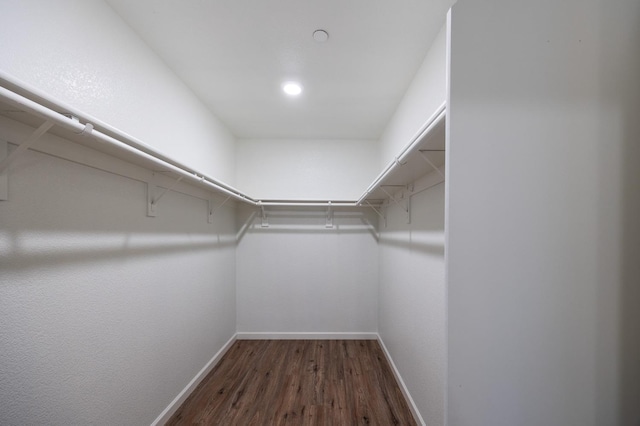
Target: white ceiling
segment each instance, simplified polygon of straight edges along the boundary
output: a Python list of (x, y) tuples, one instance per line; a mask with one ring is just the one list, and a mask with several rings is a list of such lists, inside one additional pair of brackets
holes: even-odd
[[(374, 139), (379, 137), (425, 56), (431, 43), (444, 21), (452, 0), (137, 0), (106, 0), (111, 6), (226, 125), (239, 138), (341, 138)], [(280, 89), (284, 80), (299, 80), (305, 89), (299, 98), (287, 98)], [(329, 40), (323, 44), (313, 41), (312, 34), (317, 28), (329, 32)]]

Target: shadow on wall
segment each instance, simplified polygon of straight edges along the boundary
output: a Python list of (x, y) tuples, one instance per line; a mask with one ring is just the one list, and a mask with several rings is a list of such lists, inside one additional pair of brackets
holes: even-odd
[(434, 241), (433, 243), (423, 242), (414, 239), (410, 236), (408, 239), (400, 238), (395, 238), (388, 234), (386, 234), (380, 238), (380, 244), (386, 246), (417, 252), (432, 256), (444, 257), (445, 246), (444, 245), (444, 241), (440, 242)]
[[(626, 110), (627, 123), (635, 127), (634, 131), (625, 134), (624, 161), (623, 177), (624, 181), (622, 196), (624, 200), (622, 224), (622, 236), (621, 283), (619, 301), (621, 305), (620, 316), (620, 364), (619, 379), (621, 395), (621, 420), (620, 424), (640, 426), (640, 260), (640, 204), (638, 199), (640, 195), (640, 166), (637, 161), (640, 157), (640, 142), (637, 113), (640, 109), (639, 105), (633, 110)], [(636, 75), (640, 75), (639, 68)]]
[[(48, 267), (64, 264), (68, 265), (81, 263), (102, 262), (135, 258), (173, 255), (182, 252), (210, 251), (236, 247), (235, 236), (207, 235), (198, 235), (166, 237), (140, 236), (133, 234), (76, 234), (67, 232), (59, 234), (54, 233), (48, 234), (11, 231), (1, 236), (4, 242), (0, 252), (0, 269), (7, 271), (12, 270), (24, 270), (36, 267)], [(73, 241), (67, 245), (64, 241)]]
[(380, 234), (380, 246), (387, 246), (424, 254), (431, 256), (444, 257), (445, 250), (444, 231), (444, 182), (413, 196), (411, 207), (411, 224), (406, 224), (406, 213), (397, 206), (391, 206), (387, 208), (387, 226), (382, 226)]
[(111, 261), (126, 261), (136, 258), (166, 257), (168, 263), (172, 256), (181, 253), (203, 253), (235, 248), (233, 206), (229, 204), (215, 213), (213, 223), (207, 223), (207, 201), (177, 192), (168, 192), (158, 207), (158, 217), (146, 217), (146, 186), (141, 182), (34, 152), (28, 152), (16, 162), (9, 174), (9, 200), (0, 202), (0, 272), (6, 272), (87, 263), (107, 263)]
[[(617, 69), (625, 72), (626, 77), (618, 80), (635, 84), (632, 88), (627, 86), (617, 88), (617, 93), (623, 93), (625, 97), (622, 107), (623, 117), (623, 134), (624, 142), (622, 155), (623, 167), (620, 175), (623, 180), (622, 193), (623, 206), (622, 225), (622, 251), (620, 305), (620, 369), (619, 373), (620, 393), (620, 424), (640, 426), (640, 219), (640, 123), (638, 116), (640, 109), (640, 84), (638, 78), (640, 74), (640, 57), (636, 55), (625, 59), (632, 63), (621, 64)], [(631, 15), (636, 22), (631, 27), (635, 31), (631, 35), (627, 52), (637, 51), (640, 41), (640, 3), (636, 3), (635, 14)], [(614, 22), (622, 17), (612, 17)], [(606, 8), (611, 14), (611, 8)]]
[[(617, 395), (598, 395), (599, 400), (613, 398), (612, 408), (618, 413), (602, 413), (596, 424), (612, 424), (640, 426), (640, 196), (640, 121), (638, 117), (640, 109), (640, 58), (636, 53), (640, 44), (640, 3), (629, 0), (625, 2), (604, 3), (599, 13), (601, 45), (599, 69), (600, 90), (599, 97), (604, 106), (602, 110), (604, 126), (600, 126), (600, 141), (599, 156), (602, 166), (599, 171), (598, 206), (600, 247), (616, 247), (612, 252), (599, 251), (598, 304), (598, 389), (612, 389), (611, 380), (616, 384)], [(617, 312), (614, 317), (607, 312)]]

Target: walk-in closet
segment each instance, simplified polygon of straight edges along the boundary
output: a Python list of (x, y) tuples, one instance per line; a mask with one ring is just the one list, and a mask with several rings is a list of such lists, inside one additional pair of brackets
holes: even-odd
[(640, 425), (640, 119), (640, 4), (637, 0), (543, 1), (401, 0), (309, 1), (0, 0), (0, 425), (331, 424), (508, 425)]

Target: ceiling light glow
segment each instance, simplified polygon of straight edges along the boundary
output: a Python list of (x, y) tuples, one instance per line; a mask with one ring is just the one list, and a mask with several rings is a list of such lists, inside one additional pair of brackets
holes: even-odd
[(302, 91), (302, 87), (299, 83), (293, 82), (287, 82), (282, 85), (283, 92), (284, 91), (287, 95), (291, 96), (295, 96), (300, 95)]

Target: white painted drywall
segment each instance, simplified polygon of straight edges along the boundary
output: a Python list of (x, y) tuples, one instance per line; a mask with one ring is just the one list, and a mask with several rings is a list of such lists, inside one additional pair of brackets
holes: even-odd
[(523, 2), (459, 0), (452, 10), (450, 97), (449, 102), (448, 233), (449, 361), (448, 425), (538, 425), (553, 426), (640, 425), (640, 285), (640, 191), (640, 122), (637, 115), (640, 110), (640, 3), (636, 0), (584, 0)]
[[(0, 397), (0, 425), (150, 424), (235, 333), (235, 217), (232, 206), (217, 211), (213, 225), (206, 222), (206, 201), (169, 191), (160, 201), (157, 218), (146, 218), (146, 189), (143, 183), (30, 151), (11, 165), (9, 180), (10, 200), (0, 202)], [(41, 143), (48, 143), (55, 138), (46, 135)], [(7, 128), (1, 127), (0, 140)]]
[(225, 127), (121, 19), (103, 0), (63, 0), (49, 1), (27, 0), (4, 0), (0, 5), (0, 69), (109, 124), (139, 139), (163, 153), (172, 156), (198, 171), (208, 174), (229, 184), (234, 184), (234, 138)]
[[(411, 225), (406, 223), (406, 213), (398, 206), (392, 205), (387, 210), (387, 228), (380, 224), (379, 261), (379, 299), (378, 326), (380, 335), (422, 418), (430, 425), (444, 425), (445, 411), (445, 379), (446, 361), (445, 318), (446, 314), (444, 248), (444, 184), (413, 196)], [(379, 167), (384, 167), (397, 157), (424, 123), (446, 99), (446, 28), (443, 26), (395, 113), (379, 140)], [(432, 181), (438, 176), (432, 173), (419, 180), (417, 185)]]
[(238, 243), (236, 252), (237, 312), (237, 328), (239, 332), (297, 332), (360, 333), (377, 331), (377, 287), (378, 283), (377, 244), (374, 228), (376, 220), (370, 210), (343, 212), (335, 212), (333, 229), (325, 229), (326, 219), (324, 210), (304, 211), (267, 210), (269, 227), (263, 229), (259, 215), (249, 222), (253, 209), (243, 209), (240, 224), (244, 221), (249, 224)]
[(446, 101), (446, 33), (444, 25), (434, 41), (422, 64), (392, 117), (381, 136), (379, 142), (380, 157), (378, 166), (380, 170), (390, 163), (412, 139), (437, 108)]
[[(444, 184), (442, 183), (412, 197), (411, 210), (411, 224), (407, 224), (406, 213), (400, 206), (392, 205), (386, 210), (387, 226), (380, 225), (379, 261), (380, 269), (379, 304), (379, 333), (393, 360), (420, 414), (428, 425), (444, 425), (446, 360), (445, 322), (446, 304), (445, 296), (444, 233)], [(434, 173), (417, 182), (434, 179)]]
[(378, 145), (372, 140), (252, 140), (238, 140), (236, 155), (236, 179), (237, 187), (257, 199), (282, 199), (357, 200), (373, 180), (378, 172)]

